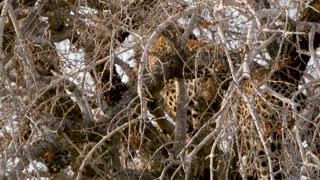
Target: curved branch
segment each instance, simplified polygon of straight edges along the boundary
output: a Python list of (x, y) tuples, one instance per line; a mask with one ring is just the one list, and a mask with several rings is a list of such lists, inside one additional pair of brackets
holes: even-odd
[[(80, 108), (82, 115), (83, 119), (82, 122), (85, 126), (86, 127), (90, 127), (93, 123), (93, 119), (92, 110), (89, 104), (85, 98), (83, 98), (83, 92), (79, 89), (77, 85), (71, 81), (59, 75), (55, 72), (51, 71), (54, 75), (58, 77), (63, 79), (63, 80), (66, 84), (67, 89), (71, 92), (72, 92), (75, 97), (77, 103)], [(54, 81), (56, 79), (55, 77)]]
[(83, 172), (86, 165), (87, 165), (93, 154), (105, 141), (109, 139), (116, 134), (120, 132), (129, 127), (129, 125), (135, 124), (139, 121), (137, 119), (130, 122), (128, 122), (115, 129), (107, 135), (102, 138), (87, 154), (85, 158), (82, 162), (80, 168), (79, 168), (76, 180), (81, 180), (82, 176), (82, 172)]

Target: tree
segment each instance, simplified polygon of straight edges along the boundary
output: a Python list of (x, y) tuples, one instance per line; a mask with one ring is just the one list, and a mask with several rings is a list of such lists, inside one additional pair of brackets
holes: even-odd
[(257, 1), (163, 1), (141, 0), (103, 1), (47, 0), (31, 1), (1, 0), (0, 34), (1, 138), (0, 178), (18, 179), (48, 177), (55, 179), (156, 179), (237, 179), (264, 178), (279, 179), (304, 177), (315, 178), (320, 177), (319, 82), (320, 67), (316, 49), (319, 45), (320, 1), (316, 0), (307, 3), (299, 1), (280, 3), (263, 0)]

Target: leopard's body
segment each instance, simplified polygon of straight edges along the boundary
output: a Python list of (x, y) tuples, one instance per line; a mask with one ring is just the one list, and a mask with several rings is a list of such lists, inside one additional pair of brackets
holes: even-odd
[[(279, 81), (271, 78), (271, 79), (259, 84), (251, 84), (255, 81), (245, 80), (241, 83), (240, 93), (237, 94), (233, 100), (238, 105), (237, 112), (240, 128), (240, 152), (242, 157), (247, 157), (246, 166), (251, 168), (246, 169), (248, 176), (259, 176), (259, 179), (270, 179), (270, 166), (272, 167), (273, 174), (272, 176), (276, 179), (284, 179), (285, 175), (281, 170), (283, 159), (284, 147), (283, 143), (287, 133), (290, 132), (295, 124), (295, 115), (305, 108), (305, 102), (306, 96), (302, 93), (297, 93), (298, 91), (296, 86), (287, 82)], [(267, 150), (271, 161), (270, 165), (267, 157)], [(244, 95), (248, 98), (249, 102), (244, 101)], [(253, 111), (249, 112), (249, 106), (253, 107)], [(259, 136), (258, 130), (263, 135)], [(253, 172), (259, 172), (258, 175)], [(264, 141), (265, 145), (261, 142)]]
[[(164, 75), (159, 81), (163, 80), (163, 88), (159, 88), (159, 94), (157, 94), (158, 99), (161, 99), (156, 108), (164, 110), (163, 114), (159, 116), (154, 116), (154, 119), (161, 119), (166, 112), (175, 122), (177, 115), (176, 111), (177, 99), (178, 81), (183, 80), (186, 88), (187, 102), (185, 105), (187, 116), (187, 138), (198, 132), (201, 127), (203, 127), (200, 133), (193, 143), (199, 143), (210, 131), (214, 130), (216, 124), (212, 121), (207, 125), (208, 120), (212, 117), (214, 113), (218, 111), (222, 102), (223, 92), (228, 86), (230, 82), (228, 78), (230, 73), (228, 66), (224, 64), (226, 61), (223, 50), (216, 45), (203, 42), (199, 40), (189, 39), (184, 48), (185, 50), (181, 52), (179, 45), (173, 45), (171, 40), (164, 36), (160, 36), (155, 42), (150, 50), (148, 65), (148, 70), (152, 75), (156, 74)], [(197, 155), (197, 167), (192, 167), (193, 176), (205, 178), (208, 174), (209, 160), (205, 158), (210, 152), (210, 148), (203, 148)], [(162, 125), (158, 123), (159, 127), (163, 130)], [(169, 134), (173, 134), (172, 130)], [(172, 68), (171, 71), (167, 69)]]
[[(215, 106), (217, 102), (221, 96), (222, 91), (220, 87), (216, 85), (222, 82), (216, 82), (216, 80), (212, 78), (199, 78), (195, 79), (186, 79), (184, 80), (186, 88), (187, 94), (188, 104), (185, 105), (187, 111), (188, 131), (199, 129), (208, 118), (212, 116), (218, 106)], [(174, 79), (170, 79), (172, 80), (167, 81), (165, 86), (160, 93), (165, 100), (165, 109), (171, 117), (176, 118), (176, 91), (177, 87)]]

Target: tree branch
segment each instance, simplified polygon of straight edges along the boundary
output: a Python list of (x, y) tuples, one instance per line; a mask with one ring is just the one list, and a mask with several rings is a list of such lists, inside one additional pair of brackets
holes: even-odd
[(187, 111), (186, 106), (188, 103), (187, 93), (186, 86), (183, 79), (180, 78), (175, 81), (176, 93), (177, 91), (176, 100), (177, 100), (176, 107), (177, 108), (176, 113), (176, 121), (174, 139), (176, 143), (173, 148), (176, 155), (178, 154), (180, 150), (184, 147), (186, 139), (187, 129), (187, 119), (192, 117), (187, 117)]

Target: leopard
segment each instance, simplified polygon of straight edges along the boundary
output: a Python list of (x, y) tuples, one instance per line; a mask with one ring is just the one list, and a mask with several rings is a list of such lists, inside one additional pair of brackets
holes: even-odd
[(178, 61), (183, 61), (182, 66), (186, 66), (185, 67), (181, 74), (174, 74), (173, 76), (163, 78), (164, 85), (159, 92), (164, 101), (162, 105), (168, 115), (175, 121), (176, 115), (176, 97), (177, 91), (176, 82), (179, 78), (183, 78), (187, 93), (188, 104), (186, 104), (188, 129), (187, 132), (195, 132), (217, 111), (222, 100), (223, 92), (230, 83), (229, 69), (227, 67), (223, 49), (215, 44), (193, 38), (189, 38), (184, 46), (185, 52), (188, 56), (186, 59), (183, 59), (184, 54), (180, 54), (177, 45), (168, 37), (164, 35), (160, 35), (155, 41), (149, 51), (148, 70), (152, 74), (164, 71), (166, 64), (172, 63), (176, 63), (179, 69), (182, 69), (181, 64), (177, 63)]
[[(284, 179), (288, 178), (288, 172), (283, 172), (284, 163), (286, 156), (283, 152), (288, 148), (284, 143), (292, 132), (296, 123), (297, 117), (306, 107), (307, 98), (306, 95), (299, 91), (298, 87), (293, 83), (282, 81), (273, 74), (264, 69), (262, 69), (251, 76), (251, 79), (246, 79), (241, 82), (238, 91), (232, 100), (232, 104), (237, 104), (236, 111), (240, 129), (239, 137), (240, 141), (240, 153), (242, 157), (246, 157), (246, 160), (242, 162), (246, 166), (241, 170), (246, 171), (247, 178), (257, 179), (270, 179), (272, 175), (274, 179)], [(253, 113), (249, 108), (250, 103), (253, 108)], [(249, 102), (244, 99), (244, 95), (248, 98)], [(270, 174), (271, 168), (273, 173)], [(258, 131), (260, 131), (261, 137)], [(268, 156), (270, 157), (268, 161)]]

